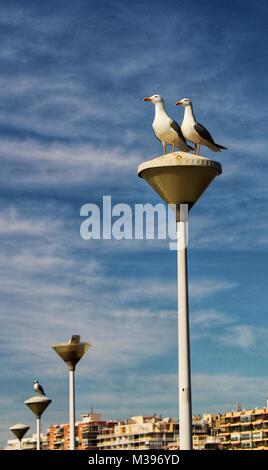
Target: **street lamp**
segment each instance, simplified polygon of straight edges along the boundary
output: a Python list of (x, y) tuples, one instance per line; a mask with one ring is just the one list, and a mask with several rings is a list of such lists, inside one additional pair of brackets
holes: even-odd
[(16, 436), (19, 442), (19, 450), (22, 450), (22, 439), (27, 432), (30, 428), (31, 427), (21, 423), (17, 423), (9, 428), (12, 433)]
[(178, 376), (179, 384), (179, 412), (180, 434), (180, 450), (192, 450), (192, 410), (191, 387), (190, 354), (189, 318), (188, 295), (187, 249), (188, 212), (213, 180), (217, 176), (221, 174), (222, 170), (220, 163), (203, 157), (182, 152), (176, 152), (141, 163), (138, 168), (138, 175), (145, 180), (158, 194), (165, 202), (176, 206), (177, 252), (178, 296), (178, 356), (179, 372)]
[(36, 422), (37, 444), (37, 450), (41, 450), (40, 440), (41, 428), (41, 416), (45, 410), (53, 400), (49, 399), (45, 396), (37, 396), (37, 395), (30, 398), (24, 402), (31, 410), (34, 414), (36, 417)]
[(69, 370), (69, 430), (70, 446), (70, 450), (75, 450), (75, 373), (75, 369), (76, 365), (84, 355), (87, 351), (91, 345), (89, 342), (80, 342), (80, 335), (73, 335), (69, 342), (52, 345), (52, 347), (55, 351), (61, 358), (66, 364)]

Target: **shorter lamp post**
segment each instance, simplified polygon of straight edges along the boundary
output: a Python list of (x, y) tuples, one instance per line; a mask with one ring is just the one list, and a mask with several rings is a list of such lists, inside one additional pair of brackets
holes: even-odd
[(66, 364), (69, 370), (69, 430), (70, 450), (75, 450), (75, 369), (76, 365), (84, 355), (87, 351), (91, 345), (89, 342), (80, 342), (80, 335), (73, 335), (69, 342), (63, 343), (59, 343), (52, 345), (52, 349), (57, 353)]
[(37, 444), (37, 449), (35, 450), (41, 450), (40, 438), (41, 430), (41, 416), (45, 410), (52, 401), (53, 400), (49, 399), (45, 396), (37, 396), (37, 395), (30, 398), (24, 402), (31, 410), (34, 414), (36, 417), (36, 422)]
[(30, 426), (25, 425), (21, 423), (17, 423), (9, 428), (12, 433), (16, 436), (19, 442), (19, 450), (22, 450), (22, 439), (27, 432), (30, 428)]

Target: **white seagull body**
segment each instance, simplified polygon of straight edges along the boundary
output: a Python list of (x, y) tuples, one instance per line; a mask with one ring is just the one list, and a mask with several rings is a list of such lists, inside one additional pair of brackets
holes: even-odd
[(145, 101), (152, 101), (155, 105), (155, 115), (154, 120), (152, 125), (156, 138), (161, 141), (164, 149), (164, 154), (166, 154), (166, 144), (172, 145), (172, 150), (173, 152), (175, 147), (176, 147), (183, 151), (188, 152), (193, 150), (187, 143), (177, 122), (172, 120), (167, 114), (164, 106), (164, 102), (163, 98), (159, 95), (154, 95), (143, 100)]
[(34, 385), (34, 389), (37, 394), (44, 396), (46, 396), (46, 395), (43, 388), (39, 383), (38, 381), (34, 381), (33, 383)]
[(210, 133), (202, 124), (198, 123), (194, 115), (192, 103), (190, 99), (185, 98), (176, 102), (176, 105), (181, 105), (185, 108), (183, 121), (181, 127), (182, 132), (184, 137), (195, 144), (196, 151), (199, 155), (201, 145), (207, 146), (211, 151), (217, 152), (227, 148), (215, 143)]

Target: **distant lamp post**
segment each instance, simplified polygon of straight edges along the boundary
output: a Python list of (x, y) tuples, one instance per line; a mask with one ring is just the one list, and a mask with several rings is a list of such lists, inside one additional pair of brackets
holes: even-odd
[(12, 433), (17, 437), (19, 444), (19, 450), (22, 450), (22, 439), (27, 432), (30, 428), (31, 427), (21, 423), (19, 423), (14, 425), (9, 428)]
[(40, 437), (41, 433), (41, 417), (46, 408), (47, 408), (52, 401), (53, 400), (49, 399), (45, 396), (37, 396), (37, 395), (30, 398), (24, 402), (31, 410), (34, 414), (36, 417), (36, 426), (37, 442), (37, 446), (36, 450), (41, 450), (41, 441)]
[(91, 345), (89, 342), (80, 342), (80, 335), (73, 335), (69, 341), (65, 343), (58, 343), (51, 346), (54, 350), (61, 358), (66, 364), (69, 370), (69, 428), (70, 450), (75, 450), (75, 371), (76, 365), (81, 359), (88, 350)]
[(187, 244), (188, 212), (217, 175), (222, 173), (221, 165), (217, 162), (203, 157), (182, 152), (175, 152), (141, 163), (138, 168), (138, 175), (145, 180), (158, 194), (165, 202), (176, 206), (177, 250), (178, 292), (178, 352), (179, 374), (179, 413), (180, 435), (180, 449), (189, 451), (192, 447), (192, 411), (191, 388), (190, 357), (189, 315), (188, 302)]

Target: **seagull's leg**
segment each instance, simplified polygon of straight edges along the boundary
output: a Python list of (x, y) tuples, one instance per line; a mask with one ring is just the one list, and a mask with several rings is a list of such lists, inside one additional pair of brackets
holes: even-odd
[(164, 142), (162, 142), (163, 146), (164, 155), (166, 155), (166, 143)]
[(196, 156), (197, 152), (197, 144), (194, 143), (194, 153)]
[(199, 143), (197, 147), (198, 148), (198, 152), (197, 155), (200, 155), (200, 149), (201, 145)]
[(175, 142), (173, 142), (172, 145), (172, 152), (174, 152), (175, 148)]

